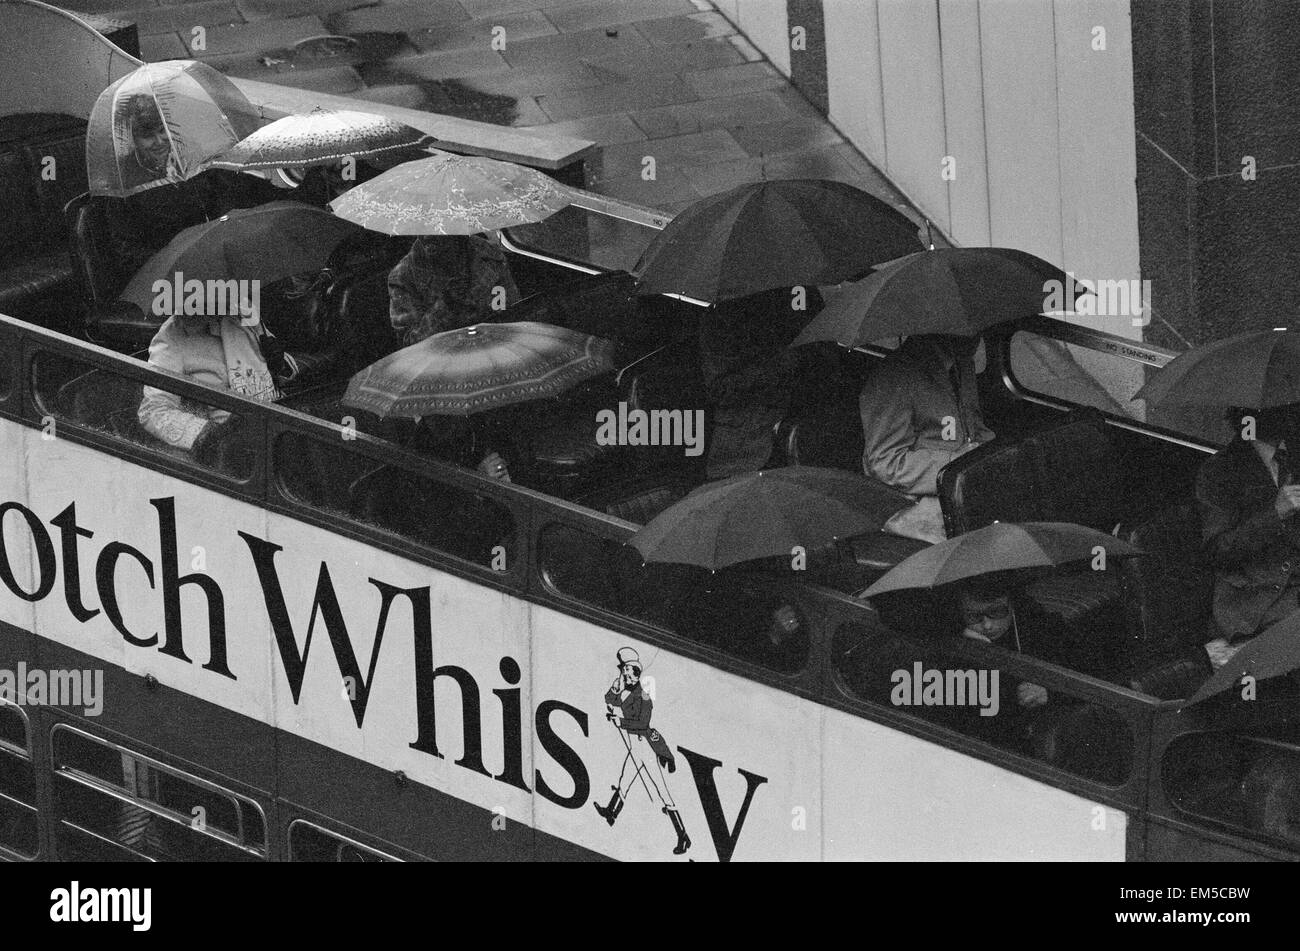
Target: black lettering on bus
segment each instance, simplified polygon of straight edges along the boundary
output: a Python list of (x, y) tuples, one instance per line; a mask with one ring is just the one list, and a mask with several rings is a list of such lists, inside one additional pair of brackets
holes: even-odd
[(759, 785), (767, 782), (767, 778), (753, 774), (741, 768), (736, 769), (746, 779), (747, 787), (745, 797), (738, 813), (734, 827), (729, 830), (713, 775), (716, 768), (722, 765), (720, 761), (678, 746), (677, 750), (685, 756), (690, 766), (712, 839), (720, 862), (729, 862), (738, 840), (755, 791)]
[(144, 569), (151, 589), (155, 587), (153, 566), (142, 552), (129, 545), (119, 542), (112, 542), (104, 547), (98, 557), (95, 570), (97, 591), (106, 616), (121, 635), (129, 644), (141, 647), (154, 646), (158, 641), (157, 631), (146, 638), (135, 637), (125, 625), (116, 592), (115, 579), (117, 561), (123, 554), (134, 558)]
[(411, 601), (417, 634), (422, 618), (426, 627), (431, 609), (428, 586), (410, 589), (401, 589), (373, 579), (368, 579), (381, 593), (381, 606), (366, 676), (361, 674), (327, 565), (321, 562), (306, 638), (300, 654), (274, 560), (283, 547), (240, 531), (252, 554), (268, 615), (294, 703), (299, 703), (308, 658), (318, 616), (322, 617), (344, 683), (356, 685), (349, 695), (357, 727), (362, 726), (391, 606), (397, 596), (407, 596)]
[(481, 717), (479, 692), (476, 680), (466, 669), (448, 664), (428, 672), (432, 662), (431, 644), (422, 649), (421, 640), (416, 638), (416, 707), (418, 730), (417, 739), (409, 747), (439, 758), (445, 758), (437, 747), (435, 700), (435, 684), (438, 677), (447, 676), (459, 685), (462, 705), (463, 754), (456, 764), (494, 779), (482, 763)]
[[(0, 579), (15, 596), (27, 602), (36, 602), (45, 598), (53, 588), (57, 566), (53, 543), (41, 522), (31, 510), (19, 503), (11, 501), (0, 505)], [(34, 592), (26, 592), (20, 586), (12, 570), (7, 549), (4, 544), (4, 518), (11, 510), (19, 512), (26, 521), (37, 555), (39, 578)]]
[[(532, 792), (524, 780), (522, 760), (523, 743), (522, 738), (521, 691), (517, 686), (510, 689), (497, 689), (492, 691), (500, 700), (502, 708), (503, 765), (503, 772), (494, 778), (528, 792)], [(521, 668), (516, 660), (506, 655), (500, 660), (499, 669), (502, 677), (509, 685), (517, 685), (521, 679)]]
[(579, 754), (556, 734), (550, 723), (550, 716), (555, 710), (567, 713), (579, 726), (584, 737), (588, 736), (588, 719), (586, 713), (559, 700), (548, 700), (538, 705), (535, 717), (536, 736), (541, 746), (552, 759), (568, 773), (574, 784), (574, 793), (567, 798), (557, 795), (541, 774), (540, 769), (535, 769), (534, 781), (537, 793), (560, 806), (571, 809), (581, 808), (590, 798), (590, 784), (589, 775)]
[(181, 586), (195, 584), (204, 594), (207, 602), (210, 653), (208, 662), (203, 667), (233, 680), (237, 679), (228, 667), (227, 660), (224, 599), (220, 585), (210, 575), (200, 572), (179, 576), (174, 497), (149, 500), (158, 512), (159, 526), (161, 580), (163, 594), (165, 642), (159, 652), (191, 664), (184, 651), (181, 606)]
[[(94, 536), (93, 532), (78, 525), (76, 521), (76, 504), (71, 503), (49, 522), (60, 530), (65, 600), (69, 610), (77, 621), (83, 624), (100, 613), (100, 610), (86, 607), (81, 597), (80, 571), (78, 538), (90, 539)], [(153, 573), (151, 565), (147, 570), (153, 588)], [(119, 623), (114, 622), (119, 631), (127, 636)], [(103, 583), (97, 579), (98, 586), (102, 591)]]

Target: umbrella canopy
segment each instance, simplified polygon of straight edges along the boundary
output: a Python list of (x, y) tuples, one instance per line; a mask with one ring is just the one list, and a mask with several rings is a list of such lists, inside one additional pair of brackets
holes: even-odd
[(1050, 522), (996, 522), (990, 525), (941, 542), (915, 553), (898, 564), (863, 593), (868, 598), (894, 591), (934, 588), (962, 580), (1017, 569), (1049, 568), (1093, 558), (1096, 546), (1104, 549), (1108, 557), (1124, 557), (1139, 553), (1131, 544), (1106, 534), (1077, 524)]
[(572, 198), (566, 189), (540, 171), (487, 158), (440, 153), (428, 158), (404, 163), (354, 187), (329, 205), (339, 216), (371, 230), (393, 235), (465, 235), (541, 221), (567, 206)]
[(1213, 673), (1186, 703), (1190, 705), (1240, 686), (1243, 677), (1249, 676), (1258, 681), (1287, 674), (1300, 667), (1300, 612), (1293, 612), (1245, 643), (1227, 662)]
[(347, 158), (360, 158), (427, 146), (434, 141), (432, 136), (389, 117), (365, 112), (316, 108), (307, 114), (287, 116), (264, 126), (208, 162), (208, 166), (236, 170), (290, 167), (302, 168), (332, 164)]
[(501, 406), (554, 396), (578, 383), (614, 369), (614, 344), (607, 340), (552, 325), (526, 321), (476, 325), (435, 334), (379, 360), (352, 377), (342, 403), (385, 418), (395, 416), (470, 415)]
[(654, 518), (628, 541), (646, 561), (689, 564), (715, 570), (749, 560), (790, 555), (795, 545), (810, 550), (840, 539), (878, 530), (891, 516), (913, 503), (905, 494), (866, 477), (841, 470), (799, 466), (748, 473), (701, 486)]
[(634, 270), (641, 281), (641, 293), (675, 293), (706, 301), (728, 300), (782, 287), (838, 283), (864, 274), (871, 266), (922, 249), (916, 224), (890, 205), (846, 183), (822, 180), (780, 180), (751, 183), (700, 200), (679, 213), (647, 248)]
[(1300, 334), (1280, 329), (1241, 334), (1188, 350), (1154, 373), (1132, 399), (1146, 399), (1151, 405), (1268, 408), (1300, 402)]
[(320, 209), (299, 202), (285, 201), (264, 204), (255, 208), (234, 210), (218, 219), (184, 229), (142, 266), (118, 298), (135, 304), (147, 313), (153, 313), (154, 283), (163, 279), (170, 286), (178, 271), (185, 280), (211, 281), (244, 280), (268, 283), (300, 273), (324, 269), (332, 252), (343, 240), (360, 232), (358, 228)]
[(929, 333), (974, 336), (997, 323), (1043, 313), (1048, 292), (1045, 283), (1058, 280), (1063, 288), (1071, 286), (1069, 275), (1044, 260), (1012, 248), (952, 248), (920, 252), (887, 264), (858, 281), (826, 291), (829, 302), (806, 326), (793, 345), (828, 339), (849, 348), (892, 337)]
[(143, 65), (106, 88), (96, 100), (88, 120), (86, 148), (90, 194), (125, 197), (156, 186), (183, 181), (197, 173), (207, 161), (258, 129), (258, 111), (226, 76), (206, 64), (186, 59)]

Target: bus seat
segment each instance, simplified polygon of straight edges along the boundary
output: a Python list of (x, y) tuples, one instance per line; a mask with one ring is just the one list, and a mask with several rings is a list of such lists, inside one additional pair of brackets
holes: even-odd
[(1195, 504), (1190, 502), (1164, 510), (1138, 524), (1121, 527), (1121, 536), (1142, 550), (1143, 556), (1125, 560), (1120, 571), (1133, 664), (1140, 680), (1171, 676), (1159, 673), (1159, 668), (1193, 657), (1202, 679), (1209, 669), (1202, 649), (1213, 608), (1214, 570), (1204, 552)]
[(625, 271), (612, 271), (580, 278), (554, 289), (533, 294), (517, 302), (501, 314), (500, 321), (538, 321), (618, 341), (627, 341), (630, 330), (635, 331), (632, 319), (636, 310), (635, 279)]
[(640, 525), (646, 524), (663, 511), (687, 495), (692, 487), (691, 482), (682, 476), (666, 473), (656, 473), (651, 475), (620, 481), (593, 491), (577, 499), (579, 504)]
[(886, 572), (908, 557), (928, 547), (929, 543), (923, 541), (882, 532), (873, 532), (851, 538), (849, 542), (856, 563), (868, 569), (882, 573)]
[(102, 203), (83, 193), (69, 201), (63, 210), (67, 223), (73, 269), (87, 313), (87, 330), (92, 339), (117, 349), (135, 351), (148, 347), (162, 323), (162, 319), (145, 313), (133, 304), (111, 299), (114, 290), (122, 280), (102, 240), (105, 230)]
[(1241, 794), (1247, 823), (1250, 827), (1295, 844), (1300, 843), (1300, 764), (1293, 756), (1274, 754), (1262, 758), (1252, 766), (1241, 782)]

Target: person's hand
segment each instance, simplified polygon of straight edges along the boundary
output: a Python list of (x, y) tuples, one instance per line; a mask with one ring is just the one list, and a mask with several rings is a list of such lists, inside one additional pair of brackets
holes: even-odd
[(624, 688), (624, 681), (623, 676), (620, 672), (615, 678), (610, 688), (611, 692), (621, 693)]
[(1045, 687), (1031, 683), (1020, 683), (1017, 688), (1017, 698), (1020, 706), (1030, 709), (1040, 707), (1048, 702), (1048, 693)]
[(1280, 519), (1285, 519), (1300, 510), (1300, 485), (1288, 484), (1279, 488), (1274, 505), (1275, 511)]
[(497, 452), (489, 452), (478, 465), (479, 471), (491, 478), (498, 479), (507, 483), (511, 482), (509, 471), (504, 459)]
[(1217, 638), (1205, 644), (1205, 649), (1213, 668), (1217, 669), (1223, 666), (1236, 652), (1239, 648), (1231, 646), (1225, 638)]

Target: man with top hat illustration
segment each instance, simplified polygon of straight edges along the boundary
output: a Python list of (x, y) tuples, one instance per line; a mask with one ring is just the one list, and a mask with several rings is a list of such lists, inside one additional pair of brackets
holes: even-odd
[(618, 783), (607, 806), (594, 803), (595, 810), (612, 826), (620, 813), (633, 784), (639, 779), (651, 799), (660, 803), (663, 811), (669, 818), (678, 837), (673, 853), (680, 856), (689, 849), (691, 842), (667, 785), (664, 766), (670, 774), (675, 771), (676, 765), (672, 752), (661, 734), (650, 726), (653, 702), (641, 684), (642, 665), (636, 650), (625, 646), (617, 652), (618, 674), (606, 694), (607, 717), (618, 731), (626, 750)]

